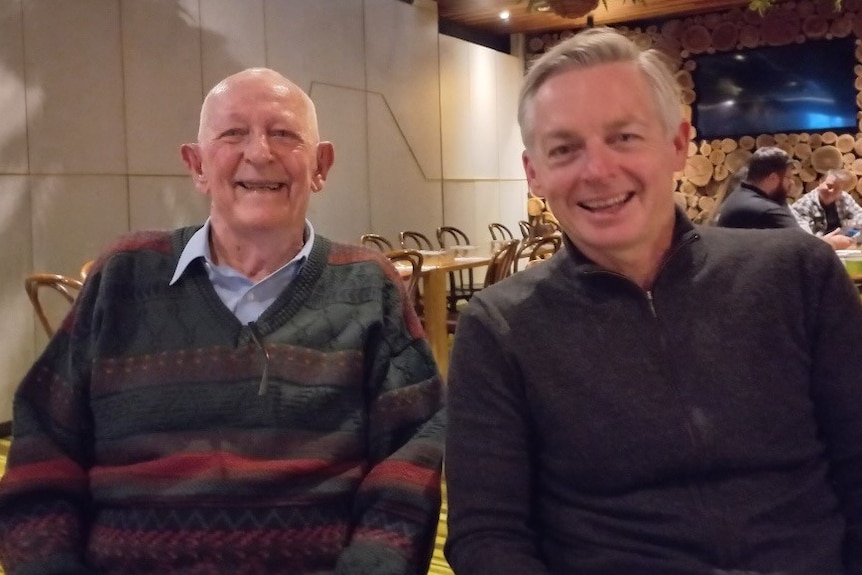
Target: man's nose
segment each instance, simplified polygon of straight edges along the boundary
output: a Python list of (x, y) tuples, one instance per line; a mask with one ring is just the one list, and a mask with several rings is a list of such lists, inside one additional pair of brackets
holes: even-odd
[(615, 161), (613, 157), (613, 152), (606, 145), (598, 144), (586, 146), (584, 156), (585, 162), (584, 171), (584, 175), (589, 177), (598, 178), (606, 177), (612, 172)]
[(266, 134), (251, 135), (245, 148), (245, 155), (248, 161), (255, 163), (264, 163), (272, 160), (272, 155), (269, 141)]

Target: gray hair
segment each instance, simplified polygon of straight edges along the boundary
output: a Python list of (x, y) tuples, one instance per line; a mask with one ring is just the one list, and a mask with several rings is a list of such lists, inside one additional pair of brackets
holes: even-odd
[(844, 169), (829, 169), (823, 177), (823, 180), (831, 176), (842, 183), (842, 187), (848, 187), (853, 182), (853, 178), (852, 174), (848, 171)]
[(596, 27), (585, 30), (558, 44), (538, 59), (532, 66), (525, 77), (519, 96), (518, 107), (518, 119), (523, 144), (528, 150), (531, 146), (533, 134), (532, 117), (530, 105), (536, 93), (547, 80), (566, 71), (619, 62), (633, 62), (644, 73), (652, 89), (656, 107), (668, 134), (674, 134), (682, 120), (680, 89), (668, 65), (666, 56), (657, 49), (642, 49), (621, 33), (609, 27)]

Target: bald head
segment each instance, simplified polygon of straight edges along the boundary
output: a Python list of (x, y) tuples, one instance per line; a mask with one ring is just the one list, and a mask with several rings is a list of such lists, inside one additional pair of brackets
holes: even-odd
[(297, 116), (304, 118), (308, 131), (307, 135), (310, 141), (315, 144), (319, 142), (319, 137), (316, 113), (313, 102), (305, 92), (298, 86), (279, 73), (269, 68), (248, 68), (225, 78), (210, 90), (204, 100), (201, 110), (198, 137), (198, 141), (202, 142), (210, 136), (211, 118), (214, 109), (224, 102), (227, 96), (240, 87), (252, 87), (256, 90), (269, 92), (288, 104)]

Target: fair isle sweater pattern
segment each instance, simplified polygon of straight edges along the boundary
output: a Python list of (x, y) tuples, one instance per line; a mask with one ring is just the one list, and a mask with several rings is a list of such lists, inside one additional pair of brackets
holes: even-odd
[[(15, 399), (13, 437), (7, 472), (0, 483), (0, 559), (7, 573), (316, 573), (420, 573), (427, 565), (439, 508), (444, 390), (422, 330), (397, 274), (382, 256), (362, 247), (337, 244), (319, 236), (299, 276), (255, 324), (269, 359), (251, 334), (220, 301), (198, 260), (174, 286), (168, 284), (179, 254), (195, 229), (130, 234), (101, 257), (64, 324), (18, 388)], [(260, 385), (266, 368), (268, 383)]]

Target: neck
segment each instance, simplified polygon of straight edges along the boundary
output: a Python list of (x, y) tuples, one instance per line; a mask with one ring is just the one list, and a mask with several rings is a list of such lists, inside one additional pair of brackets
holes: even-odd
[(650, 291), (670, 248), (672, 233), (672, 229), (665, 239), (650, 246), (638, 246), (630, 249), (613, 252), (592, 253), (588, 250), (581, 249), (582, 253), (607, 270), (620, 274), (628, 278), (645, 291)]
[(255, 232), (249, 235), (244, 235), (217, 230), (213, 225), (209, 240), (212, 259), (218, 265), (227, 265), (256, 283), (283, 266), (297, 255), (304, 245), (304, 230), (279, 233), (263, 232)]

